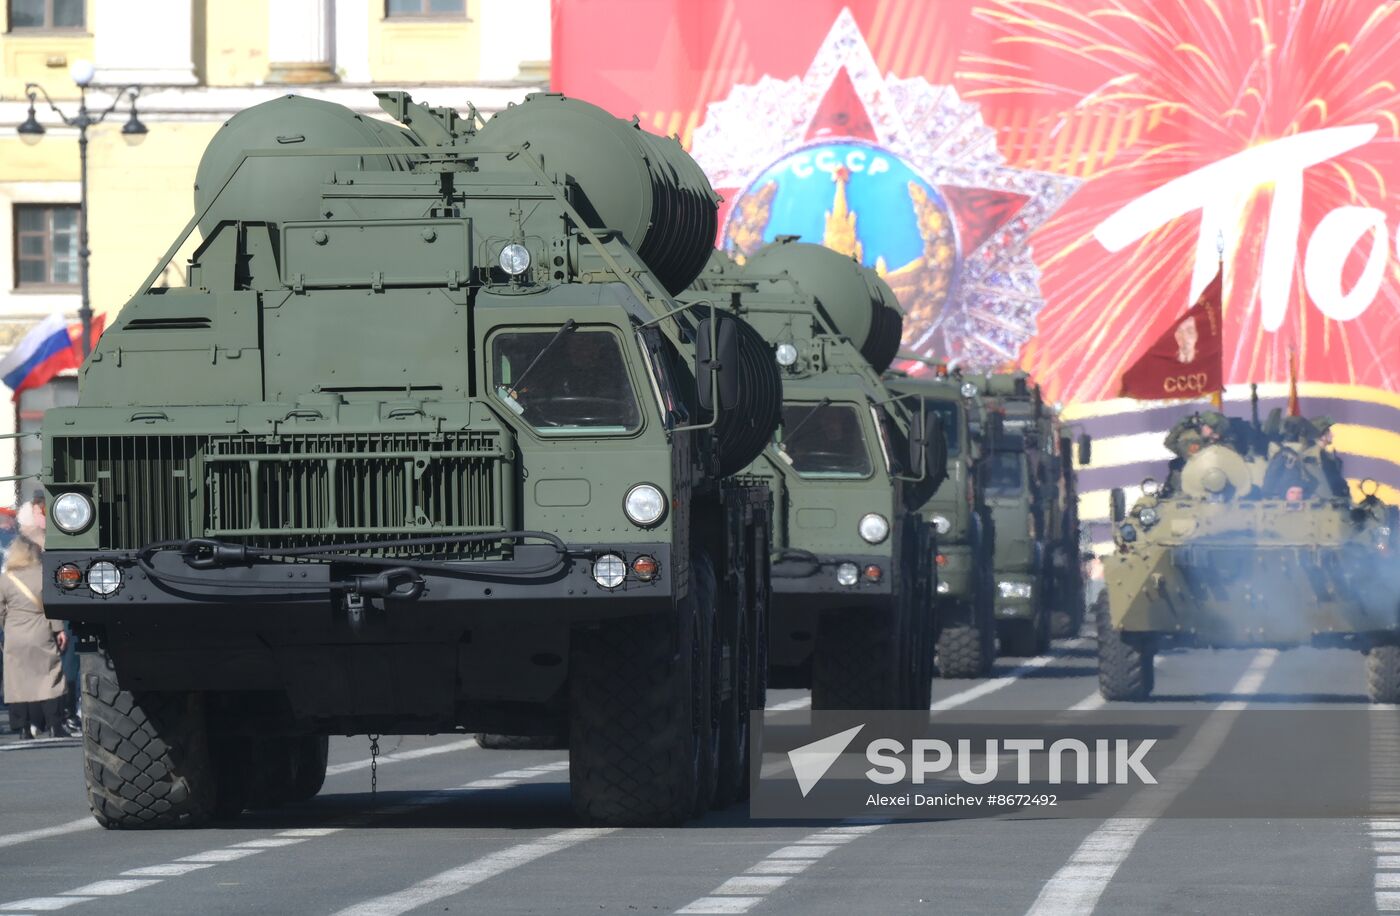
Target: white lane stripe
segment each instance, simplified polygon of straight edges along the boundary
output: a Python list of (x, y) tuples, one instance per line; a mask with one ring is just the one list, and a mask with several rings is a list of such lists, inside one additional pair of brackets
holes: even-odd
[(743, 875), (730, 878), (713, 891), (713, 895), (762, 895), (770, 893), (792, 879), (788, 876), (763, 876)]
[(142, 879), (138, 878), (127, 878), (123, 879), (109, 879), (96, 882), (62, 893), (63, 896), (95, 897), (100, 896), (116, 896), (128, 893), (161, 883), (161, 879), (155, 878)]
[(233, 861), (260, 853), (262, 849), (238, 849), (226, 848), (210, 850), (176, 859), (177, 862), (201, 863), (223, 863)]
[(1400, 872), (1380, 872), (1375, 875), (1375, 887), (1378, 889), (1400, 889)]
[[(1008, 687), (1024, 676), (1054, 662), (1062, 660), (1066, 657), (1062, 650), (1053, 650), (1049, 653), (1029, 659), (1003, 677), (996, 677), (934, 702), (930, 706), (931, 711), (942, 711), (960, 706)], [(1076, 638), (1065, 642), (1065, 648), (1081, 648), (1089, 641), (1083, 638)]]
[(290, 837), (313, 838), (327, 836), (339, 832), (345, 828), (337, 827), (318, 827), (316, 828), (297, 828), (281, 831), (275, 835), (281, 837)]
[(810, 695), (770, 705), (766, 708), (771, 711), (789, 711), (809, 707), (811, 703)]
[(758, 896), (747, 897), (702, 897), (675, 912), (689, 916), (700, 916), (704, 914), (711, 916), (725, 916), (729, 914), (745, 913), (765, 898)]
[(766, 859), (760, 861), (753, 866), (746, 870), (745, 874), (763, 875), (768, 874), (780, 874), (787, 875), (798, 874), (814, 864), (814, 860), (772, 860)]
[(1375, 893), (1376, 903), (1376, 907), (1379, 912), (1391, 912), (1400, 911), (1400, 892), (1390, 891), (1379, 891)]
[[(465, 739), (459, 741), (406, 751), (401, 751), (380, 756), (377, 763), (381, 766), (479, 747), (475, 739)], [(371, 759), (367, 759), (332, 765), (327, 767), (327, 776), (336, 775), (357, 770), (366, 769), (371, 766)]]
[(411, 910), (463, 892), (486, 880), (559, 851), (615, 832), (619, 828), (578, 828), (554, 833), (539, 839), (507, 848), (430, 877), (399, 892), (368, 900), (339, 911), (337, 916), (398, 916)]
[(77, 897), (56, 896), (52, 897), (36, 897), (0, 904), (0, 910), (9, 911), (29, 910), (46, 912), (62, 909), (72, 905), (94, 899), (90, 897)]
[(274, 837), (253, 840), (232, 844), (231, 848), (266, 849), (290, 846), (305, 842), (307, 838)]
[(1400, 856), (1377, 856), (1377, 869), (1400, 869)]
[(167, 863), (158, 865), (135, 868), (121, 872), (122, 876), (145, 877), (178, 877), (197, 870), (214, 867), (214, 863)]
[[(1212, 715), (1205, 722), (1178, 759), (1167, 767), (1157, 788), (1130, 800), (1125, 807), (1130, 815), (1107, 819), (1081, 843), (1067, 863), (1049, 879), (1028, 911), (1028, 916), (1079, 916), (1093, 911), (1104, 891), (1141, 836), (1218, 752), (1234, 723), (1234, 717), (1220, 717)], [(1230, 692), (1237, 695), (1250, 695), (1258, 692), (1278, 654), (1278, 650), (1262, 650), (1252, 661)], [(1227, 701), (1216, 705), (1215, 712), (1245, 709), (1245, 701)]]
[(0, 848), (5, 848), (25, 843), (92, 829), (97, 829), (99, 824), (90, 816), (84, 818), (48, 827), (6, 835), (0, 835)]

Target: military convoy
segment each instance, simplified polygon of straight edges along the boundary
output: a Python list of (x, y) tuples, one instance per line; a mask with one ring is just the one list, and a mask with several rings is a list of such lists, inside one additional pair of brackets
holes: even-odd
[[(387, 122), (291, 95), (236, 114), (214, 137), (198, 167), (194, 215), (82, 368), (79, 406), (49, 411), (42, 430), (50, 525), (43, 601), (81, 637), (86, 787), (95, 818), (109, 828), (186, 826), (315, 795), (326, 776), (329, 734), (479, 732), (492, 744), (568, 745), (573, 806), (582, 820), (609, 825), (671, 825), (746, 796), (752, 711), (764, 709), (768, 682), (810, 687), (814, 709), (929, 708), (932, 676), (981, 677), (997, 655), (1042, 651), (1051, 636), (1075, 634), (1084, 608), (1074, 474), (1066, 429), (1023, 374), (893, 373), (903, 316), (885, 281), (847, 256), (784, 237), (736, 262), (715, 251), (717, 195), (682, 147), (581, 101), (541, 92), (485, 121), (381, 91)], [(1361, 592), (1347, 577), (1396, 547), (1396, 522), (1372, 495), (1353, 505), (1318, 447), (1295, 441), (1257, 429), (1242, 452), (1183, 431), (1178, 472), (1130, 511), (1115, 500), (1118, 545), (1101, 614), (1101, 683), (1111, 699), (1149, 693), (1158, 646), (1320, 642), (1366, 649), (1375, 697), (1400, 693), (1400, 626), (1380, 596)], [(184, 286), (158, 283), (185, 253)]]
[(1115, 552), (1104, 559), (1105, 590), (1096, 603), (1100, 691), (1109, 700), (1144, 700), (1154, 689), (1154, 655), (1168, 647), (1236, 648), (1313, 646), (1347, 648), (1365, 652), (1368, 690), (1372, 702), (1400, 702), (1400, 611), (1394, 553), (1398, 546), (1396, 509), (1375, 497), (1375, 488), (1362, 483), (1362, 498), (1355, 501), (1329, 444), (1331, 420), (1273, 415), (1267, 425), (1207, 412), (1186, 417), (1168, 436), (1167, 445), (1176, 453), (1164, 480), (1144, 480), (1141, 497), (1128, 509), (1123, 491), (1112, 492)]

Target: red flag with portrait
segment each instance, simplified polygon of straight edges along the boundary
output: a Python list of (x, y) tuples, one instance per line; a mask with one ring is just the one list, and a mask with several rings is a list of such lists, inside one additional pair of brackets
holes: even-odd
[(1168, 329), (1123, 375), (1120, 396), (1145, 400), (1196, 399), (1217, 394), (1223, 386), (1222, 356), (1222, 269), (1215, 276), (1188, 312)]

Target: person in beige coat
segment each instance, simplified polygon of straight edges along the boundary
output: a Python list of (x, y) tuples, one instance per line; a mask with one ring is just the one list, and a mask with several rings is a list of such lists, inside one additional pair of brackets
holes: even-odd
[(20, 510), (20, 533), (7, 551), (4, 571), (0, 576), (0, 627), (4, 632), (4, 692), (12, 726), (24, 740), (45, 732), (53, 737), (70, 737), (61, 719), (65, 686), (61, 657), (67, 641), (64, 622), (44, 617), (42, 601), (42, 570), (40, 561), (45, 535), (45, 518), (31, 504)]

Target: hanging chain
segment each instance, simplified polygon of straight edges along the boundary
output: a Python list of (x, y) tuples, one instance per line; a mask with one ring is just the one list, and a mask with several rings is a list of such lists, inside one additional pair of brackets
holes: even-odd
[(371, 763), (370, 769), (371, 773), (371, 789), (372, 801), (377, 797), (377, 774), (378, 758), (380, 754), (379, 741), (380, 736), (377, 734), (369, 734)]

